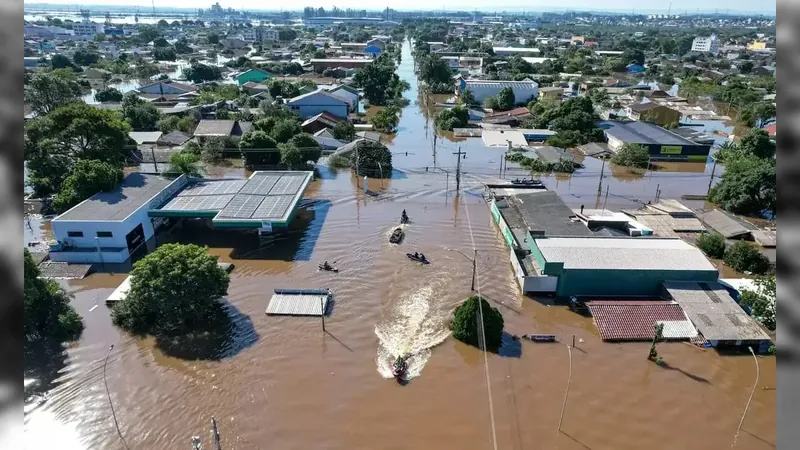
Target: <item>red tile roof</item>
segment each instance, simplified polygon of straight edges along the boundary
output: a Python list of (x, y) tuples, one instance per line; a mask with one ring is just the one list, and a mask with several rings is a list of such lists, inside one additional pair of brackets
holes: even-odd
[(776, 135), (776, 123), (771, 123), (773, 124), (768, 125), (762, 128), (768, 133), (770, 137), (775, 137)]
[(603, 340), (651, 340), (654, 336), (654, 324), (658, 321), (684, 321), (688, 320), (680, 306), (676, 302), (666, 301), (592, 301), (586, 303), (590, 310)]

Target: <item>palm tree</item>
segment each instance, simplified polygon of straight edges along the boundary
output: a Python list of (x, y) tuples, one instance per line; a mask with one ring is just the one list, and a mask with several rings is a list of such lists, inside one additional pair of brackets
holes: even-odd
[(199, 157), (193, 153), (185, 152), (179, 152), (170, 156), (170, 164), (166, 172), (169, 174), (173, 174), (178, 175), (183, 174), (192, 177), (203, 177), (204, 170), (199, 163)]

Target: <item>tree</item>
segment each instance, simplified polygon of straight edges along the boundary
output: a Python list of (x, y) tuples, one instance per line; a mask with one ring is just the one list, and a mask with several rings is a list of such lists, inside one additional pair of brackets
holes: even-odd
[(81, 318), (70, 303), (71, 297), (53, 280), (40, 278), (40, 270), (28, 250), (24, 248), (24, 332), (26, 344), (37, 341), (54, 340), (58, 342), (78, 340), (84, 328)]
[(174, 44), (175, 52), (180, 54), (184, 54), (193, 53), (194, 49), (190, 46), (186, 38), (181, 38)]
[(54, 69), (75, 69), (73, 62), (69, 58), (62, 54), (54, 54), (51, 59), (51, 67)]
[(663, 37), (659, 39), (659, 45), (661, 54), (670, 55), (675, 53), (678, 48), (677, 42), (673, 39), (669, 37)]
[(434, 93), (446, 93), (452, 91), (452, 71), (446, 62), (437, 55), (430, 54), (423, 57), (419, 64), (419, 79), (426, 83)]
[(296, 146), (290, 143), (281, 143), (277, 145), (280, 152), (280, 164), (290, 170), (297, 168), (304, 164), (303, 156)]
[(111, 316), (114, 324), (132, 333), (171, 336), (190, 334), (204, 329), (209, 321), (222, 307), (220, 300), (227, 292), (230, 277), (218, 264), (216, 256), (208, 254), (206, 248), (191, 244), (164, 244), (135, 264), (131, 274), (130, 289), (125, 299), (114, 305)]
[(776, 330), (776, 279), (775, 275), (758, 277), (755, 282), (756, 289), (745, 289), (741, 292), (739, 304), (744, 308), (750, 308), (750, 313), (760, 322), (771, 331)]
[(209, 33), (207, 36), (207, 40), (209, 44), (214, 45), (219, 44), (220, 40), (219, 34), (215, 33)]
[(558, 134), (551, 136), (546, 139), (545, 144), (548, 145), (561, 148), (572, 148), (582, 144), (582, 138), (579, 132), (572, 130), (567, 130), (556, 133)]
[[(471, 296), (461, 305), (455, 309), (450, 327), (453, 337), (467, 344), (491, 351), (496, 351), (501, 347), (504, 323), (503, 317), (497, 308), (493, 307), (484, 299), (478, 296)], [(481, 346), (482, 336), (485, 336), (485, 342)], [(480, 321), (482, 316), (482, 325)]]
[(752, 70), (754, 66), (753, 62), (749, 61), (745, 61), (738, 65), (740, 74), (749, 74)]
[(343, 121), (336, 124), (332, 130), (333, 137), (338, 140), (349, 142), (355, 139), (355, 129), (353, 124), (349, 121)]
[(624, 50), (623, 54), (621, 56), (622, 61), (626, 64), (631, 64), (644, 65), (645, 59), (645, 55), (641, 50), (629, 48)]
[(599, 105), (605, 107), (610, 107), (611, 105), (610, 97), (606, 89), (602, 89), (592, 88), (586, 93), (589, 97), (594, 105)]
[(464, 105), (468, 107), (478, 104), (471, 90), (467, 89), (460, 93), (459, 102)]
[(759, 129), (777, 116), (777, 112), (775, 104), (768, 102), (758, 102), (758, 103), (747, 105), (740, 110), (740, 121), (745, 125)]
[(174, 61), (178, 58), (175, 49), (170, 46), (166, 47), (158, 47), (154, 48), (153, 52), (153, 56), (156, 61)]
[(775, 159), (763, 159), (750, 156), (742, 156), (726, 162), (725, 169), (720, 182), (709, 192), (709, 201), (718, 204), (724, 209), (737, 214), (752, 215), (758, 216), (766, 212), (774, 214), (776, 209), (777, 197), (776, 174), (776, 164)]
[(388, 106), (377, 112), (369, 121), (377, 130), (383, 132), (390, 132), (399, 124), (399, 116), (398, 118), (399, 109)]
[(264, 132), (256, 130), (251, 130), (241, 137), (239, 143), (239, 147), (246, 167), (251, 169), (258, 166), (269, 165), (277, 165), (280, 160), (280, 153), (274, 150), (278, 147), (275, 140)]
[(145, 101), (132, 91), (127, 93), (123, 96), (122, 109), (122, 113), (126, 120), (134, 130), (141, 131), (147, 131), (156, 130), (158, 121), (161, 119), (161, 112), (151, 103)]
[(499, 109), (503, 111), (513, 109), (515, 105), (516, 101), (513, 89), (507, 87), (502, 89), (497, 95)]
[(725, 239), (720, 233), (704, 233), (699, 235), (696, 242), (698, 247), (710, 258), (720, 259), (723, 257), (725, 250)]
[(258, 120), (253, 123), (253, 129), (255, 130), (262, 131), (267, 134), (271, 134), (273, 129), (277, 123), (277, 119), (273, 116), (269, 116)]
[(496, 96), (489, 96), (484, 99), (484, 100), (483, 104), (484, 108), (492, 110), (499, 110), (501, 109), (498, 97)]
[(73, 60), (76, 65), (83, 66), (88, 66), (97, 63), (99, 59), (99, 55), (95, 52), (82, 49), (80, 49), (75, 51), (73, 55)]
[(352, 159), (352, 168), (356, 170), (359, 175), (367, 175), (371, 177), (380, 177), (381, 175), (385, 178), (390, 178), (392, 170), (392, 156), (390, 150), (378, 142), (366, 139), (356, 141), (358, 150)]
[(650, 156), (648, 149), (642, 145), (636, 144), (625, 144), (611, 157), (611, 162), (621, 166), (639, 168), (648, 168)]
[(32, 77), (24, 93), (24, 100), (38, 116), (44, 115), (56, 108), (79, 100), (81, 92), (81, 86), (76, 82), (56, 75), (52, 73), (36, 73)]
[(307, 133), (301, 133), (292, 137), (288, 142), (290, 144), (296, 147), (301, 154), (302, 160), (304, 162), (311, 161), (316, 163), (322, 155), (322, 151), (320, 145), (313, 137), (313, 136)]
[(162, 19), (157, 22), (157, 26), (160, 28), (167, 28), (169, 27), (169, 23), (166, 20)]
[(455, 128), (460, 128), (467, 125), (469, 118), (469, 113), (466, 107), (462, 105), (458, 105), (454, 107), (442, 111), (436, 116), (435, 123), (438, 129), (443, 130), (451, 131)]
[(180, 119), (178, 116), (172, 115), (167, 115), (158, 121), (156, 125), (157, 129), (163, 133), (169, 133), (177, 129), (179, 125)]
[(654, 323), (654, 336), (649, 352), (648, 359), (654, 362), (659, 365), (663, 365), (663, 361), (658, 355), (656, 347), (657, 342), (663, 339), (663, 333), (664, 323)]
[(380, 56), (377, 60), (358, 71), (353, 78), (356, 85), (364, 91), (364, 98), (368, 100), (371, 105), (385, 105), (389, 99), (394, 98), (391, 91), (392, 84), (399, 84), (399, 78), (395, 73), (395, 69), (393, 63), (386, 63), (385, 54)]
[(72, 103), (54, 110), (44, 116), (38, 117), (28, 122), (25, 129), (25, 157), (28, 162), (29, 184), (39, 196), (46, 196), (56, 193), (72, 167), (78, 159), (94, 159), (121, 166), (128, 154), (125, 148), (130, 128), (120, 117), (118, 112), (99, 109), (84, 103)]
[(756, 274), (764, 274), (771, 269), (771, 264), (767, 257), (760, 253), (753, 244), (746, 241), (737, 241), (725, 250), (723, 259), (726, 265), (739, 272), (750, 272)]
[(223, 78), (219, 68), (215, 66), (210, 66), (199, 63), (195, 63), (183, 70), (183, 75), (194, 83), (201, 83), (207, 81), (213, 81)]
[(123, 94), (117, 89), (113, 87), (108, 87), (100, 91), (95, 94), (95, 100), (102, 103), (109, 102), (121, 102), (123, 98)]
[(619, 58), (609, 58), (604, 61), (603, 65), (607, 70), (611, 72), (618, 73), (625, 72), (627, 64), (623, 59)]
[(86, 199), (99, 192), (106, 192), (113, 191), (124, 178), (124, 174), (119, 166), (96, 160), (78, 160), (70, 170), (53, 202), (54, 209), (60, 213), (69, 209)]
[(750, 129), (746, 135), (739, 141), (739, 147), (743, 155), (751, 155), (758, 158), (767, 159), (774, 158), (776, 151), (776, 144), (770, 140), (768, 133), (764, 130), (759, 128), (754, 129)]
[(290, 119), (284, 119), (277, 122), (269, 135), (278, 143), (286, 143), (294, 136), (302, 132), (302, 129), (300, 125), (296, 120)]
[(203, 176), (203, 170), (199, 163), (200, 158), (192, 152), (179, 152), (171, 154), (169, 161), (169, 166), (166, 171), (167, 174), (176, 175), (183, 174), (192, 177), (199, 178)]

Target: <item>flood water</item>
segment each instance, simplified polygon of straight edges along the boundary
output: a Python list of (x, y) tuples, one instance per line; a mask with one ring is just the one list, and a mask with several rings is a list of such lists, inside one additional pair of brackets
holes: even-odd
[[(104, 385), (103, 361), (111, 344), (106, 379), (122, 434), (130, 449), (189, 448), (190, 436), (201, 436), (205, 449), (212, 446), (208, 432), (212, 415), (219, 420), (223, 449), (494, 448), (513, 449), (603, 449), (730, 448), (756, 376), (751, 356), (724, 356), (682, 343), (658, 345), (669, 368), (658, 367), (646, 359), (649, 343), (603, 344), (592, 322), (546, 300), (521, 297), (508, 262), (509, 252), (482, 199), (480, 180), (496, 176), (501, 150), (482, 147), (481, 140), (437, 143), (437, 167), (454, 168), (456, 159), (449, 153), (460, 145), (468, 151), (462, 192), (456, 194), (453, 178), (432, 170), (431, 134), (425, 137), (425, 116), (414, 102), (405, 109), (391, 149), (410, 153), (395, 157), (396, 176), (389, 180), (369, 180), (367, 194), (354, 175), (323, 169), (306, 194), (308, 200), (288, 231), (261, 242), (254, 234), (206, 229), (202, 223), (186, 222), (158, 239), (208, 245), (210, 252), (235, 265), (226, 302), (234, 324), (226, 338), (196, 346), (171, 346), (130, 336), (112, 326), (104, 299), (125, 279), (126, 273), (100, 274), (61, 283), (75, 295), (74, 304), (87, 326), (81, 340), (63, 352), (52, 350), (26, 373), (27, 393), (47, 394), (30, 404), (25, 418), (27, 449), (49, 449), (57, 441), (60, 449), (121, 449)], [(477, 249), (477, 291), (503, 313), (507, 334), (552, 333), (560, 337), (557, 344), (506, 341), (500, 352), (484, 358), (480, 352), (449, 337), (448, 323), (452, 310), (470, 294), (472, 245)], [(649, 199), (660, 183), (663, 197), (704, 191), (709, 177), (703, 173), (653, 172), (636, 179), (605, 168), (610, 191), (608, 204), (633, 204), (632, 198)], [(736, 447), (755, 450), (775, 448), (775, 358), (759, 356), (760, 378)], [(331, 288), (335, 303), (322, 331), (320, 318), (267, 317), (264, 311), (274, 288)], [(567, 179), (549, 178), (544, 181), (569, 203), (586, 203), (595, 198), (600, 169), (587, 161), (587, 168)], [(403, 387), (388, 377), (388, 365), (398, 353), (412, 352), (409, 383)], [(400, 246), (387, 243), (403, 208), (412, 219)], [(561, 433), (557, 432), (570, 366), (567, 345), (574, 334), (578, 343), (571, 356), (571, 383)], [(407, 42), (399, 72), (415, 86)], [(411, 262), (403, 253), (422, 250), (432, 263), (425, 267)], [(317, 263), (328, 259), (340, 273), (318, 272)]]

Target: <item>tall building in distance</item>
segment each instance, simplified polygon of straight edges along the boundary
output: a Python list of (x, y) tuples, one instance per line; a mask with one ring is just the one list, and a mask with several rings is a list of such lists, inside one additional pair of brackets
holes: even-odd
[(715, 34), (710, 35), (712, 36), (702, 37), (696, 37), (693, 41), (691, 51), (696, 52), (713, 53), (711, 54), (716, 55), (719, 51), (719, 41)]

